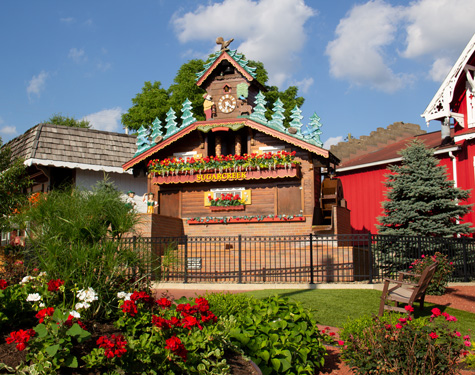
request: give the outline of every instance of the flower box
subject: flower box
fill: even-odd
[[[238,211],[242,211],[245,209],[245,205],[237,205],[235,206],[210,206],[211,213],[212,212],[221,212]]]
[[[264,217],[253,217],[249,218],[243,217],[212,218],[200,218],[200,220],[192,219],[187,219],[187,224],[192,225],[197,225],[220,224],[234,224],[257,223],[262,223],[285,222],[305,222],[306,218],[303,216],[295,216],[277,217],[279,216],[271,217],[266,216]]]

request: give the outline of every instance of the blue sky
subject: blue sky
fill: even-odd
[[[0,136],[5,143],[56,113],[81,119],[86,117],[96,129],[123,132],[119,116],[132,105],[131,100],[141,89],[145,81],[159,81],[167,89],[180,66],[192,58],[204,58],[219,47],[214,43],[217,36],[235,39],[231,47],[242,52],[250,59],[262,61],[269,73],[270,83],[284,89],[291,85],[298,85],[299,94],[307,99],[302,109],[305,123],[315,111],[322,119],[322,141],[329,145],[345,138],[349,134],[358,137],[397,121],[419,123],[424,130],[439,131],[439,124],[434,122],[427,129],[420,115],[427,106],[451,67],[475,31],[475,0],[377,0],[365,1],[343,0],[245,0],[199,1],[195,0],[89,1],[28,1],[4,0],[0,3]]]

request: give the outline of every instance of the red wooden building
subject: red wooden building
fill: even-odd
[[[151,137],[144,128],[140,129],[137,144],[138,150],[134,157],[123,165],[124,170],[133,169],[136,176],[144,172],[148,175],[149,191],[154,193],[154,198],[159,204],[154,214],[147,216],[143,232],[155,236],[197,235],[202,236],[253,235],[282,235],[309,234],[312,230],[312,225],[321,222],[320,197],[322,170],[334,169],[339,160],[321,146],[319,117],[314,115],[308,124],[302,124],[300,111],[297,107],[293,109],[289,128],[283,125],[283,110],[281,101],[274,102],[272,120],[265,117],[266,103],[262,92],[265,88],[256,80],[255,72],[240,53],[223,48],[209,58],[204,70],[198,75],[196,84],[206,91],[203,104],[206,117],[206,121],[196,121],[191,112],[191,102],[185,101],[179,120],[173,109],[168,112],[163,131],[159,120],[154,121]]]
[[[353,233],[377,232],[377,217],[382,215],[381,201],[385,200],[383,183],[388,165],[397,163],[401,160],[397,152],[405,147],[412,139],[417,138],[424,142],[427,146],[434,149],[434,153],[440,160],[440,164],[446,166],[449,178],[454,180],[454,185],[464,189],[473,189],[474,185],[475,153],[475,82],[474,78],[475,66],[475,34],[464,50],[437,92],[422,115],[428,123],[432,121],[439,121],[441,125],[441,131],[409,137],[353,159],[344,161],[337,167],[337,175],[341,180],[345,197],[351,213],[351,227]],[[462,219],[475,224],[475,216],[473,210]],[[471,204],[475,203],[475,194],[472,190],[472,196],[466,203]]]

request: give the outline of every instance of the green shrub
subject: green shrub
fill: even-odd
[[[413,262],[410,267],[414,273],[421,274],[425,268],[431,265],[436,261],[439,263],[436,270],[426,291],[426,294],[431,295],[444,295],[450,278],[455,268],[452,262],[448,260],[448,257],[437,251],[434,255],[430,256],[422,255],[421,259],[418,259]]]
[[[342,349],[342,359],[358,374],[373,374],[436,375],[457,374],[457,362],[464,346],[460,333],[450,329],[448,323],[457,319],[436,309],[432,309],[433,314],[430,320],[424,319],[413,320],[404,316],[396,314],[391,314],[381,317],[365,317],[346,323],[340,335],[344,343]]]
[[[234,315],[237,320],[237,326],[230,331],[231,341],[236,345],[259,366],[264,375],[276,373],[297,374],[314,374],[316,368],[323,366],[326,350],[323,344],[324,336],[317,328],[311,314],[297,303],[292,302],[288,299],[275,296],[259,300],[239,294],[219,294],[214,296],[209,296],[210,304],[214,310],[227,314]]]

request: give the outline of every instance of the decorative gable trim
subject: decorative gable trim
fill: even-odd
[[[458,81],[462,75],[466,73],[466,69],[469,60],[475,51],[475,33],[469,42],[447,76],[437,92],[421,116],[426,119],[427,126],[431,120],[441,120],[447,117],[451,117],[450,105],[453,99],[454,91]]]
[[[255,77],[255,74],[247,71],[247,69],[242,66],[235,60],[230,55],[227,51],[222,51],[218,57],[209,65],[209,63],[204,66],[208,66],[206,70],[200,73],[198,77],[197,86],[201,86],[203,83],[220,63],[224,60],[226,60],[230,62],[248,81],[252,81]],[[237,51],[231,51],[229,52],[235,55]]]

